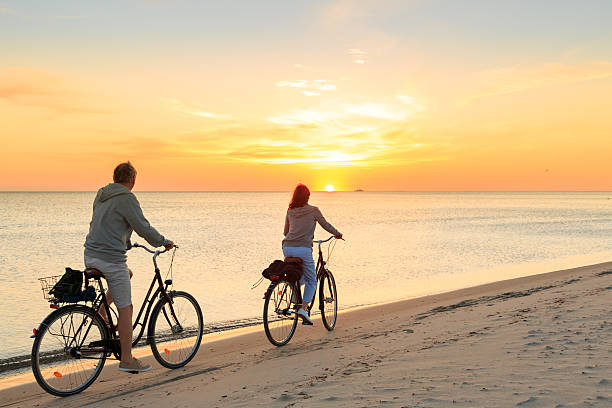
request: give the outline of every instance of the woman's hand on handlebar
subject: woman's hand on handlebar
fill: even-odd
[[[172,249],[175,245],[174,245],[173,241],[168,240],[168,241],[164,246],[165,249],[168,250]]]
[[[339,239],[343,239],[343,235],[341,234],[337,234],[339,235],[335,235],[334,238]]]

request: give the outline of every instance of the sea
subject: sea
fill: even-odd
[[[612,260],[612,192],[357,192],[313,192],[310,203],[319,207],[327,220],[344,234],[345,240],[322,245],[322,252],[337,281],[339,305],[341,309],[407,299],[512,278]],[[285,216],[290,194],[286,192],[136,192],[145,215],[153,226],[179,246],[172,264],[174,288],[192,293],[202,307],[207,332],[220,331],[261,323],[266,281],[254,287],[261,278],[261,271],[276,259],[282,259],[281,243]],[[31,332],[52,311],[44,298],[38,278],[62,274],[66,268],[83,269],[83,243],[88,230],[95,192],[0,192],[0,376],[11,373],[17,360],[27,361],[32,345]],[[128,253],[128,265],[134,272],[132,286],[135,309],[139,307],[153,276],[152,255],[136,247]],[[169,253],[158,257],[163,277],[168,274],[172,257]],[[314,238],[325,239],[330,235],[318,226]],[[147,243],[134,234],[132,242]],[[262,329],[262,344],[267,341]]]

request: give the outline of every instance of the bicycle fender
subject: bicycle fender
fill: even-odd
[[[270,295],[272,291],[277,282],[278,281],[272,281],[266,290],[266,291],[263,298],[264,299]]]

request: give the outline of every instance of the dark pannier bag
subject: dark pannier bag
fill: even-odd
[[[83,272],[66,267],[66,271],[65,273],[49,292],[49,294],[60,300],[70,298],[78,297],[82,294],[83,278]]]
[[[299,281],[301,277],[303,272],[302,265],[296,262],[286,262],[279,260],[274,260],[267,268],[262,271],[262,275],[267,279],[276,281],[277,280],[285,280],[291,282],[295,282]]]

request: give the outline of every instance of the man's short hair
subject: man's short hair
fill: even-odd
[[[136,175],[136,170],[129,161],[120,164],[114,169],[113,178],[115,183],[127,183],[131,182]]]

